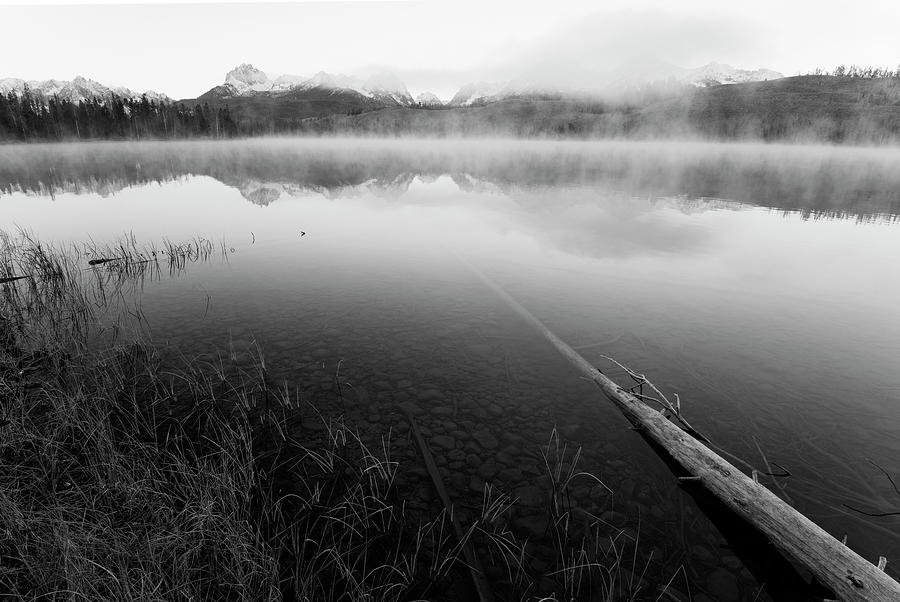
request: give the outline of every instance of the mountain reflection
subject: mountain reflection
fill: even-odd
[[[90,192],[106,196],[126,187],[171,181],[186,176],[208,176],[239,190],[248,201],[265,207],[283,196],[318,194],[334,199],[367,193],[390,201],[406,194],[414,181],[433,182],[446,174],[462,192],[500,193],[536,209],[546,203],[546,192],[555,189],[583,189],[614,198],[665,199],[687,212],[755,205],[815,218],[893,219],[900,211],[900,151],[888,149],[676,143],[374,140],[296,139],[253,140],[226,142],[166,142],[22,145],[0,146],[0,193],[22,192],[39,195]]]

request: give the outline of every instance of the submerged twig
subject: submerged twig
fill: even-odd
[[[115,258],[107,258],[93,259],[88,261],[88,265],[92,265],[90,266],[105,264],[110,262],[119,261],[126,258],[117,257]]]
[[[877,517],[900,516],[900,510],[883,512],[872,512],[866,511],[845,503],[842,503],[843,506],[855,512],[871,517]],[[896,493],[900,494],[898,487],[892,476],[882,467],[867,457],[866,460],[881,472],[883,473],[890,483],[893,489]]]
[[[0,278],[0,284],[4,284],[28,278],[27,274],[26,276],[20,276],[8,277]]]
[[[866,460],[881,472],[883,473],[890,483],[897,494],[900,495],[900,490],[891,475],[882,467],[867,457]]]
[[[880,513],[878,512],[870,512],[860,509],[848,504],[844,503],[842,505],[847,508],[855,512],[871,517],[881,517],[896,516],[900,516],[900,511],[893,511]]]

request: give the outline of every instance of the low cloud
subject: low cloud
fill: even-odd
[[[482,75],[496,79],[519,78],[558,86],[581,84],[585,78],[606,79],[618,77],[622,72],[632,72],[638,76],[654,77],[664,74],[667,68],[698,66],[712,61],[727,62],[748,54],[760,39],[753,24],[715,13],[704,15],[689,15],[655,11],[651,12],[627,12],[609,15],[596,13],[571,22],[553,33],[530,43],[491,67]],[[761,65],[734,65],[755,68]]]
[[[446,100],[462,85],[479,81],[496,82],[515,81],[555,88],[572,88],[599,87],[625,79],[637,81],[663,79],[679,68],[700,66],[714,61],[729,63],[738,68],[779,67],[755,63],[755,48],[765,39],[759,23],[716,12],[697,14],[676,13],[662,9],[653,11],[631,11],[612,13],[593,13],[567,22],[553,31],[537,38],[526,36],[520,41],[511,43],[504,52],[482,57],[477,67],[453,69],[408,68],[395,69],[379,66],[367,66],[362,72],[384,69],[395,71],[414,93],[426,90],[433,91]]]

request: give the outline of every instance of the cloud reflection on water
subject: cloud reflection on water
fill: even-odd
[[[317,191],[333,199],[358,193],[361,188],[384,198],[400,198],[414,179],[450,175],[463,191],[517,191],[584,187],[612,191],[626,197],[651,198],[724,199],[787,210],[818,212],[844,212],[859,216],[900,214],[900,150],[734,144],[655,142],[595,142],[326,139],[256,139],[224,142],[167,142],[13,145],[0,147],[0,191],[48,194],[86,189],[104,195],[134,184],[169,181],[187,175],[205,175],[247,192],[248,200],[269,204],[278,188],[290,193]]]
[[[157,333],[225,332],[226,326],[277,340],[287,333],[305,333],[287,342],[288,358],[321,323],[341,324],[331,339],[368,334],[378,344],[403,321],[410,332],[430,333],[441,315],[451,324],[486,312],[492,302],[453,256],[452,250],[473,259],[573,344],[618,340],[610,353],[659,377],[660,384],[684,392],[692,410],[733,447],[754,454],[750,435],[761,437],[767,453],[793,457],[798,424],[810,438],[827,437],[828,447],[885,459],[896,458],[896,349],[900,279],[892,277],[900,245],[893,220],[900,195],[900,154],[891,150],[672,144],[253,140],[240,142],[61,145],[0,148],[1,227],[30,226],[43,239],[113,238],[130,231],[143,241],[223,236],[237,250],[225,265],[199,266],[185,283],[165,282],[151,292]],[[852,465],[834,467],[819,459],[809,467],[852,474]],[[852,217],[804,223],[795,213]],[[207,323],[202,320],[207,289],[215,301]],[[879,540],[878,554],[896,544]],[[823,497],[810,487],[807,498]],[[831,493],[833,507],[844,498]]]

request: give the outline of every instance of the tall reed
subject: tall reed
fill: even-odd
[[[405,468],[393,459],[391,432],[372,442],[339,416],[306,411],[317,424],[298,424],[302,402],[297,395],[270,383],[261,353],[248,370],[226,359],[206,360],[161,355],[145,337],[139,292],[149,281],[184,271],[192,262],[210,260],[217,247],[205,239],[142,248],[131,236],[109,246],[91,243],[63,248],[45,245],[28,233],[0,234],[0,279],[0,294],[0,591],[21,599],[152,600],[375,600],[446,599],[467,576],[446,509],[424,513],[410,508],[398,490]],[[551,487],[547,503],[556,555],[546,571],[533,571],[527,542],[510,527],[517,500],[490,485],[465,534],[500,570],[494,581],[501,599],[640,599],[652,590],[628,566],[625,537],[602,535],[599,521],[588,517],[589,528],[576,539],[569,487],[575,479],[588,478],[554,432],[544,454]]]

